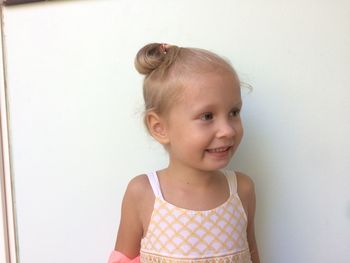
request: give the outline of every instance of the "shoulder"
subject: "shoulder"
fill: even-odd
[[[150,186],[146,175],[141,175],[133,178],[129,183],[125,192],[124,197],[122,203],[121,218],[116,242],[115,249],[116,250],[121,252],[129,257],[134,257],[138,255],[140,247],[140,241],[143,235],[144,231],[144,223],[145,207],[148,207],[150,202],[150,194],[148,190]]]
[[[136,196],[140,194],[140,192],[146,188],[150,187],[149,181],[147,177],[147,175],[143,174],[136,176],[129,181],[126,191],[126,193],[128,193],[133,196]]]
[[[144,200],[145,196],[152,195],[152,191],[147,175],[144,174],[136,176],[129,181],[124,197],[124,202],[128,203],[129,201],[133,203],[133,205],[140,203],[141,200]],[[135,204],[135,201],[139,201],[137,202]]]
[[[243,192],[241,193],[248,194],[255,190],[253,189],[255,188],[254,181],[247,175],[241,172],[235,172],[237,180],[237,187],[238,191]]]
[[[237,192],[240,198],[247,215],[250,216],[254,214],[255,208],[255,186],[253,180],[247,175],[241,172],[234,172],[236,173],[237,183]]]
[[[132,213],[137,214],[139,219],[141,223],[145,226],[150,215],[151,214],[155,197],[152,188],[148,179],[147,175],[143,174],[137,176],[130,180],[127,187],[124,197],[123,202],[123,206],[131,209]]]

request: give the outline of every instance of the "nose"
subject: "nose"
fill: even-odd
[[[241,124],[231,121],[233,120],[222,120],[218,125],[216,136],[218,138],[230,138],[235,136],[237,132],[238,126]]]

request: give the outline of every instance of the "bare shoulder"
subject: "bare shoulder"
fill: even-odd
[[[253,180],[248,176],[240,172],[236,172],[237,178],[237,190],[247,216],[247,236],[252,262],[256,263],[260,263],[258,249],[256,242],[255,233],[255,226],[254,228],[256,202],[255,191],[255,186]]]
[[[255,208],[255,186],[253,180],[247,175],[241,172],[234,172],[236,173],[237,181],[237,192],[240,198],[247,215],[249,217],[254,214]]]
[[[122,216],[125,215],[129,217],[132,216],[141,221],[140,219],[142,216],[143,200],[146,200],[145,196],[149,195],[149,190],[147,189],[151,188],[148,182],[147,176],[145,175],[139,175],[130,180],[127,187],[126,191],[125,191],[122,203]]]
[[[116,250],[121,252],[131,258],[132,258],[138,255],[140,247],[140,241],[144,233],[146,220],[149,216],[153,200],[152,190],[146,175],[140,175],[133,178],[129,183],[125,192],[122,204],[121,218],[115,248]]]
[[[154,200],[154,195],[151,186],[147,177],[147,175],[143,174],[137,176],[130,180],[125,193],[123,203],[128,206],[129,204],[135,208],[136,210],[137,208],[137,214],[139,214],[141,218],[144,216],[143,211],[149,207]]]
[[[151,186],[149,181],[147,175],[143,174],[137,176],[130,180],[125,195],[125,199],[126,205],[130,205],[134,207],[137,211],[135,211],[140,219],[142,225],[144,230],[147,226],[150,216],[152,212],[155,197]]]
[[[254,192],[255,184],[254,186],[254,181],[247,175],[241,172],[234,172],[236,173],[237,181],[237,185],[238,191],[242,193],[243,194],[248,194]]]
[[[136,177],[132,178],[128,184],[125,194],[133,198],[138,198],[142,196],[146,193],[150,191],[151,191],[151,187],[149,181],[147,177],[147,175],[143,174],[142,175],[134,176]]]

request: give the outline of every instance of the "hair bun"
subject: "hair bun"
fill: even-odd
[[[166,53],[165,49],[162,49],[163,46],[164,48],[164,44],[156,43],[150,43],[152,44],[148,44],[139,50],[136,56],[135,61],[135,67],[137,71],[141,74],[147,75],[149,74],[155,69],[161,65],[164,60],[164,57]]]

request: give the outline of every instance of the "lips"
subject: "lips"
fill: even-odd
[[[205,150],[210,153],[221,153],[226,152],[232,147],[230,146],[224,146],[226,147],[221,147],[209,149]]]

